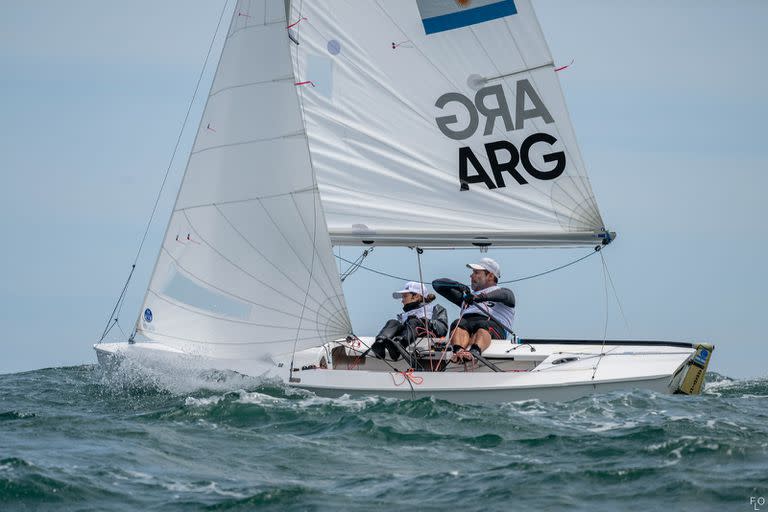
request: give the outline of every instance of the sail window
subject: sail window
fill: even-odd
[[[330,58],[317,55],[312,55],[308,58],[307,73],[307,79],[310,80],[314,87],[314,90],[327,98],[331,98],[333,90],[333,64]]]
[[[175,300],[196,308],[216,314],[244,320],[249,319],[251,312],[251,305],[218,292],[194,281],[183,274],[174,266],[167,284],[162,291],[163,294]]]

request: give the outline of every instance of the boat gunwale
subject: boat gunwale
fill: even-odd
[[[518,338],[516,345],[525,345],[529,344],[534,345],[538,344],[547,345],[555,345],[559,344],[566,345],[595,345],[628,346],[665,346],[686,348],[690,348],[694,349],[704,342],[684,342],[657,340],[588,340],[566,339],[544,339]],[[715,345],[711,345],[713,349]]]

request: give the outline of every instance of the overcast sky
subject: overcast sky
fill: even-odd
[[[768,47],[768,1],[599,1],[533,0],[556,64],[576,63],[559,75],[604,220],[620,237],[604,252],[630,326],[626,327],[613,300],[609,305],[609,337],[709,341],[717,346],[710,369],[735,377],[767,375],[768,347],[763,318],[767,304],[766,237],[768,166],[765,119],[768,114],[766,51]],[[0,219],[3,243],[0,252],[0,373],[96,361],[91,346],[97,340],[131,264],[174,145],[224,0],[133,1],[129,2],[0,0]],[[602,337],[606,310],[600,257],[592,257],[563,271],[512,286],[518,298],[516,330],[522,337]],[[128,331],[136,318],[201,110],[198,100],[184,138],[119,324]],[[344,284],[355,332],[370,335],[399,308],[390,293],[403,283],[359,271]],[[533,274],[584,255],[588,250],[491,250],[507,279]],[[424,255],[425,277],[468,278],[464,264],[481,256],[477,251],[439,251]],[[374,269],[417,278],[416,257],[411,251],[378,248],[365,262]],[[347,247],[342,254],[352,260],[360,250]]]

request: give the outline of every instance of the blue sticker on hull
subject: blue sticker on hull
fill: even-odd
[[[694,362],[699,364],[703,366],[706,363],[709,356],[709,351],[706,349],[701,348],[699,351],[695,356],[694,358]]]

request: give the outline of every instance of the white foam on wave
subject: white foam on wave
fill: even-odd
[[[174,481],[163,481],[159,478],[149,474],[131,470],[121,470],[114,472],[110,472],[110,476],[116,480],[147,485],[159,485],[165,489],[172,492],[215,494],[228,497],[241,498],[247,497],[245,495],[220,488],[217,482],[213,481],[203,484],[193,484]]]
[[[263,405],[277,405],[286,403],[288,400],[285,398],[277,397],[263,393],[252,391],[251,393],[244,390],[239,390],[239,397],[236,401],[237,403]]]
[[[616,430],[620,430],[633,428],[638,426],[638,422],[629,420],[622,422],[612,422],[608,421],[591,427],[587,427],[587,430],[594,432],[606,432]]]
[[[148,474],[136,471],[130,470],[121,470],[118,472],[110,472],[109,475],[115,479],[123,481],[128,481],[133,483],[150,484],[155,483],[157,479],[153,476]]]
[[[124,358],[118,363],[103,371],[101,380],[104,385],[117,390],[154,388],[177,395],[183,395],[202,390],[225,392],[236,391],[240,389],[251,388],[266,384],[271,384],[274,380],[246,376],[233,371],[207,370],[184,365],[182,360],[179,365],[158,367],[148,364],[143,364],[141,360]]]
[[[222,489],[218,486],[217,482],[213,481],[207,484],[203,484],[197,485],[179,482],[173,481],[175,482],[165,483],[161,482],[162,487],[172,492],[183,493],[191,493],[212,494],[241,499],[247,497],[247,495],[233,491]]]
[[[236,390],[235,403],[256,405],[270,407],[275,406],[301,408],[330,405],[355,411],[359,411],[374,404],[396,402],[397,398],[387,398],[372,396],[352,396],[345,394],[336,398],[323,397],[306,390],[285,388],[287,397],[276,396],[258,391],[247,391],[243,389]],[[185,405],[191,407],[205,407],[217,404],[228,397],[224,395],[214,395],[206,397],[187,396],[185,400]]]
[[[185,399],[185,405],[195,407],[204,407],[217,404],[224,399],[224,395],[214,395],[214,396],[203,398],[198,398],[190,396]]]
[[[710,382],[705,382],[703,391],[706,393],[712,393],[717,391],[721,389],[732,387],[740,382],[739,381],[726,377],[721,380]]]
[[[301,407],[308,407],[322,405],[331,405],[356,411],[362,410],[369,406],[381,403],[393,403],[399,400],[395,398],[388,398],[373,396],[357,396],[353,397],[347,394],[334,398],[324,397],[313,394],[297,402],[297,405]]]
[[[506,402],[499,404],[499,408],[508,410],[517,414],[531,416],[537,416],[548,415],[550,412],[542,401],[537,398],[529,399],[512,402]]]

